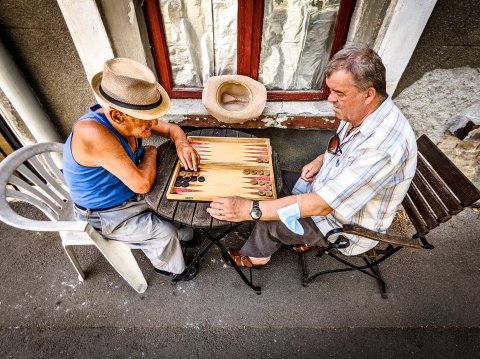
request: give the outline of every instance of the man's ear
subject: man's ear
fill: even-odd
[[[109,111],[109,114],[112,120],[118,124],[123,124],[124,122],[124,120],[123,113],[119,111],[116,109],[111,108]]]
[[[367,96],[365,102],[365,104],[369,105],[370,104],[373,102],[376,97],[376,90],[372,87],[371,87],[367,89]]]

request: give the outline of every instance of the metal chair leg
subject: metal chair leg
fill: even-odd
[[[427,241],[426,237],[422,236],[420,237],[419,238],[422,244],[422,247],[426,249],[434,249],[435,247]]]
[[[379,288],[381,292],[381,295],[383,299],[387,299],[388,295],[386,291],[386,283],[383,278],[379,269],[378,265],[374,264],[371,264],[375,262],[370,262],[367,258],[363,258],[365,262],[369,267],[377,281],[378,285],[379,283]]]
[[[376,279],[381,291],[381,296],[385,299],[387,298],[386,287],[386,282],[382,277],[378,265],[403,247],[390,247],[380,258],[376,257],[376,259],[371,261],[364,257],[363,258],[366,264],[361,266],[357,265],[337,256],[337,255],[320,249],[317,256],[327,253],[331,257],[345,265],[345,268],[336,269],[320,271],[310,275],[307,269],[307,262],[305,258],[301,258],[302,270],[302,274],[303,276],[302,281],[305,286],[318,277],[325,274],[352,271],[357,270],[367,275]],[[305,254],[303,252],[299,255]]]
[[[220,249],[221,253],[224,260],[230,263],[230,264],[235,270],[242,279],[246,285],[247,285],[255,291],[257,295],[261,295],[261,287],[259,286],[254,286],[253,281],[252,268],[249,268],[249,274],[250,280],[248,280],[244,273],[242,271],[237,265],[233,259],[228,253],[225,247],[221,243],[217,242],[215,243]]]
[[[308,274],[308,270],[307,261],[305,257],[305,252],[299,253],[300,255],[300,262],[302,270],[302,285],[306,287],[307,287],[309,283],[307,282]]]
[[[181,274],[174,279],[172,279],[172,284],[176,284],[178,281],[182,280],[185,275],[189,273],[190,269],[197,264],[210,249],[215,244],[220,250],[221,254],[225,261],[229,262],[244,282],[246,284],[256,292],[256,294],[261,294],[261,287],[253,285],[252,276],[253,278],[252,272],[250,267],[250,271],[249,280],[245,275],[230,256],[225,248],[221,242],[224,237],[240,225],[239,223],[238,225],[232,226],[215,237],[210,234],[208,230],[200,229],[201,235],[209,239],[209,243],[202,249],[197,252],[193,260]]]

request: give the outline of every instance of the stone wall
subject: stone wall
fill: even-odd
[[[411,122],[413,127],[417,134],[427,134],[435,142],[439,142],[445,133],[454,124],[455,116],[474,104],[480,100],[480,68],[473,68],[464,67],[452,69],[438,69],[428,72],[421,78],[403,91],[394,99],[397,105]]]
[[[425,134],[435,142],[439,147],[462,171],[476,186],[480,189],[480,68],[463,68],[452,69],[437,69],[427,73],[419,80],[400,93],[395,100],[397,105],[409,120],[417,135]],[[480,207],[480,202],[477,202],[476,207]]]

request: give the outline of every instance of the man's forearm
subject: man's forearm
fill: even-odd
[[[331,212],[332,210],[326,202],[316,193],[298,194],[298,199],[301,217],[303,218],[318,215],[325,215]],[[277,210],[297,202],[297,195],[290,195],[292,196],[285,197],[272,201],[260,201],[260,208],[262,212],[262,220],[279,220]]]
[[[184,132],[178,125],[159,121],[157,125],[151,129],[161,136],[169,139],[176,144],[178,143],[182,143],[188,144],[188,141]]]
[[[184,132],[179,126],[172,124],[171,128],[170,129],[170,139],[174,142],[177,147],[180,145],[187,145],[189,144],[186,136]]]
[[[217,197],[210,203],[210,207],[206,209],[213,217],[222,220],[236,222],[251,220],[250,213],[252,206],[252,200],[239,197]],[[326,215],[332,211],[328,204],[316,193],[307,193],[298,195],[298,199],[301,218],[318,215]],[[297,195],[291,195],[291,196],[280,198],[276,200],[266,201],[260,201],[259,205],[262,212],[261,220],[279,220],[277,210],[293,204],[297,202]]]
[[[315,160],[316,161],[317,161],[320,167],[321,168],[323,164],[324,154],[319,155]]]
[[[144,193],[149,191],[153,183],[156,176],[156,148],[150,149],[146,148],[142,158],[142,160],[138,167],[139,170],[146,181],[146,187]]]

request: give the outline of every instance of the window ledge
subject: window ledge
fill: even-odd
[[[336,128],[338,121],[335,119],[331,104],[327,100],[315,101],[273,101],[267,102],[266,106],[261,116],[255,121],[249,121],[242,124],[226,124],[217,120],[207,112],[200,99],[171,99],[171,107],[167,115],[164,116],[164,120],[184,126],[207,127],[257,128],[275,127],[276,128],[309,128],[313,129],[318,128]]]

